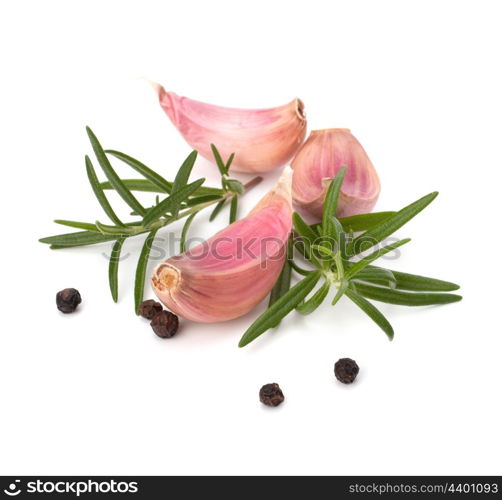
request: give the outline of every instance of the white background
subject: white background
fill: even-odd
[[[0,338],[0,474],[501,474],[500,263],[500,198],[502,89],[500,3],[495,1],[263,2],[117,2],[77,2],[3,1],[0,8],[1,84],[0,100],[2,245],[2,324]],[[155,337],[146,321],[133,315],[132,276],[141,240],[130,241],[125,249],[133,255],[120,268],[120,304],[112,304],[107,285],[107,262],[101,254],[108,246],[52,252],[36,239],[66,231],[51,222],[55,218],[106,220],[87,183],[83,158],[90,150],[83,126],[90,124],[104,145],[134,155],[171,178],[189,149],[159,107],[150,88],[139,77],[147,77],[180,94],[216,104],[243,107],[266,107],[282,104],[299,95],[305,103],[310,128],[349,127],[366,148],[381,177],[382,191],[377,210],[397,209],[431,191],[439,190],[437,201],[398,234],[413,238],[394,267],[462,283],[463,302],[436,308],[410,309],[381,305],[397,332],[393,343],[351,303],[344,299],[335,309],[327,305],[308,318],[294,315],[244,350],[235,344],[260,310],[230,323],[206,326],[184,323],[178,336],[168,341]],[[77,314],[64,316],[55,309],[54,296],[59,289],[70,286],[80,289],[84,301]],[[361,369],[357,383],[345,387],[333,378],[333,362],[346,355],[357,360]],[[261,384],[280,382],[287,401],[275,410],[262,407],[257,398]],[[212,225],[201,223],[193,231],[206,237],[225,225],[226,215]],[[242,213],[249,209],[277,174],[245,199]],[[210,164],[201,160],[196,172],[217,181]]]

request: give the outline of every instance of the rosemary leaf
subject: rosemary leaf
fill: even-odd
[[[322,225],[321,224],[322,232],[322,236],[334,240],[338,243],[339,232],[332,220],[336,217],[337,206],[340,190],[347,168],[348,167],[343,166],[331,182],[326,194],[323,210]],[[329,248],[333,248],[331,244]]]
[[[391,325],[388,321],[383,315],[376,307],[363,297],[349,287],[346,288],[345,293],[349,299],[350,299],[378,325],[386,334],[391,341],[394,336],[394,331]]]
[[[122,221],[118,217],[115,213],[101,187],[95,171],[90,159],[86,154],[85,160],[87,175],[92,188],[95,195],[103,209],[113,223],[117,225],[123,225]]]
[[[412,292],[399,290],[377,286],[365,283],[354,282],[353,284],[357,292],[364,297],[382,302],[399,305],[408,306],[424,306],[438,304],[446,304],[459,301],[463,298],[457,294],[444,293]]]
[[[221,156],[219,152],[214,144],[211,144],[210,146],[217,166],[222,176],[226,175],[228,173],[227,170],[226,165],[223,161]]]
[[[78,229],[82,229],[88,231],[96,232],[100,232],[96,225],[91,223],[82,222],[56,219],[54,222],[61,225]]]
[[[407,238],[385,246],[375,251],[369,255],[365,257],[353,265],[349,268],[345,275],[346,279],[350,279],[352,277],[357,276],[357,273],[363,269],[372,262],[384,255],[411,241],[411,239]]]
[[[159,193],[166,193],[166,191],[162,190],[153,183],[145,179],[122,179],[122,181],[131,191],[135,191]],[[193,195],[199,196],[212,195],[221,197],[225,192],[220,188],[204,186],[200,186]],[[103,190],[110,190],[114,189],[108,180],[100,183]],[[172,182],[166,181],[171,186],[172,186]],[[172,191],[170,187],[169,192]]]
[[[293,256],[293,238],[290,234],[286,247],[286,258],[282,269],[278,279],[275,284],[271,291],[268,306],[269,307],[274,303],[281,297],[290,289],[291,285],[292,269],[291,265]],[[277,327],[279,323],[276,325]]]
[[[425,291],[448,292],[457,290],[461,287],[454,283],[433,278],[417,275],[381,268],[374,266],[368,266],[371,270],[380,271],[386,271],[392,273],[395,280],[395,288],[403,290],[416,291]]]
[[[172,188],[172,193],[176,193],[182,190],[186,186],[197,157],[197,151],[192,151],[185,160],[176,175]],[[173,217],[176,217],[179,211],[180,206],[178,204],[173,207],[172,212]]]
[[[226,173],[228,173],[235,156],[235,153],[232,153],[228,159],[226,165],[225,164],[225,169]]]
[[[247,330],[242,337],[239,343],[239,347],[243,347],[251,342],[270,328],[274,327],[306,297],[314,287],[321,276],[320,271],[314,271],[294,286],[280,298],[268,309],[261,315],[256,320]]]
[[[333,306],[337,304],[341,297],[345,294],[349,284],[349,282],[344,280],[340,284],[334,297],[331,304],[333,305]]]
[[[312,244],[319,240],[319,236],[303,219],[297,212],[294,212],[292,218],[293,216],[293,221],[294,227],[296,231],[304,240],[308,240],[309,243]]]
[[[154,229],[148,234],[141,251],[137,266],[135,277],[134,297],[135,299],[135,308],[136,314],[139,314],[139,306],[143,300],[145,279],[148,265],[149,257],[152,245],[158,229]]]
[[[187,218],[183,226],[180,241],[180,253],[184,253],[186,250],[186,239],[189,228],[193,220],[197,214],[199,212],[194,212]]]
[[[56,249],[66,248],[90,245],[100,243],[111,241],[116,239],[116,236],[112,235],[106,235],[92,231],[82,231],[57,235],[56,235],[39,239],[39,242],[51,245],[51,248]]]
[[[318,261],[315,257],[312,252],[312,246],[315,242],[319,242],[320,238],[316,232],[309,226],[297,212],[294,212],[292,218],[294,227],[296,232],[301,236],[304,246],[304,252],[299,251],[308,259],[312,261],[317,267],[321,267]]]
[[[148,210],[142,221],[143,226],[147,226],[169,212],[174,212],[178,210],[181,203],[189,197],[199,187],[205,182],[205,178],[201,178],[185,186],[177,191],[173,191],[170,196],[169,196],[163,200],[157,205]]]
[[[136,159],[126,154],[113,150],[106,150],[105,153],[109,154],[119,159],[131,167],[143,176],[163,193],[171,193],[172,184],[163,177]],[[123,181],[126,186],[128,185]]]
[[[111,165],[103,149],[95,135],[89,127],[86,127],[87,133],[97,159],[106,176],[116,191],[131,208],[142,215],[146,213],[145,209],[134,196],[131,192],[123,183]]]
[[[433,192],[405,207],[376,226],[368,230],[353,240],[350,246],[350,255],[355,251],[356,254],[375,245],[380,242],[400,228],[424,209],[436,198],[439,192]]]
[[[365,281],[386,286],[392,288],[396,288],[397,281],[392,271],[384,268],[378,268],[374,266],[368,265],[363,269],[359,271],[354,279],[358,280]]]
[[[307,315],[312,313],[319,307],[326,297],[328,293],[330,288],[330,284],[327,279],[320,288],[307,300],[303,302],[296,307],[296,310],[303,315]]]
[[[134,227],[135,226],[115,226],[107,225],[103,224],[98,221],[96,221],[95,225],[99,231],[103,234],[108,235],[122,236],[133,235],[138,234],[138,226]]]
[[[122,179],[123,184],[131,191],[149,192],[158,193],[166,193],[166,191],[150,181],[146,179]],[[100,183],[101,188],[104,190],[113,190],[113,187],[109,181],[105,181]]]
[[[120,259],[121,250],[126,237],[119,237],[116,241],[112,248],[109,264],[109,284],[112,297],[113,301],[116,302],[118,301],[118,270]]]
[[[238,197],[239,196],[235,195],[231,198],[230,208],[229,223],[231,224],[236,221],[237,217],[238,203]]]
[[[311,270],[304,269],[299,266],[291,259],[290,261],[290,265],[294,271],[301,275],[306,276],[312,272]]]
[[[227,200],[224,198],[217,204],[210,215],[209,220],[211,222],[215,219],[220,212],[224,206],[224,205]]]
[[[219,199],[223,196],[216,194],[209,194],[207,195],[198,196],[188,199],[184,205],[184,208],[187,208],[206,203],[215,201]]]
[[[281,297],[290,289],[291,281],[291,268],[290,261],[286,260],[283,267],[278,279],[275,284],[271,291],[268,306],[269,307],[277,301]]]
[[[370,229],[380,224],[387,219],[395,214],[397,212],[389,211],[384,212],[376,212],[351,216],[338,219],[347,233],[351,231],[356,232],[365,231]]]

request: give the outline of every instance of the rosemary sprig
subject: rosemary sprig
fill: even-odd
[[[262,177],[256,177],[244,185],[239,180],[229,177],[229,169],[234,157],[233,153],[225,163],[216,147],[211,146],[222,178],[222,188],[204,186],[205,178],[188,183],[198,152],[192,151],[185,160],[176,174],[174,181],[169,181],[142,162],[124,153],[114,150],[104,150],[92,130],[87,126],[87,133],[98,163],[108,180],[100,183],[90,157],[86,156],[85,161],[87,176],[96,198],[113,225],[105,224],[101,222],[84,222],[58,219],[54,222],[83,231],[56,235],[40,239],[42,243],[49,244],[51,249],[59,249],[90,245],[113,241],[108,273],[110,291],[114,301],[118,301],[118,271],[122,246],[127,238],[147,234],[137,265],[134,291],[136,312],[143,297],[144,286],[152,244],[158,231],[162,228],[180,219],[187,218],[182,231],[180,249],[185,252],[187,235],[191,223],[196,215],[204,209],[213,205],[221,210],[227,202],[231,203],[230,216],[231,222],[237,218],[237,209],[238,197],[262,181]],[[141,220],[124,222],[119,218],[106,197],[105,190],[112,190],[116,191],[132,210],[132,215],[141,217]],[[108,155],[121,161],[143,176],[143,179],[121,179],[110,163]],[[149,208],[144,207],[134,195],[133,191],[158,193],[155,203]]]
[[[370,255],[360,256],[362,252],[376,246],[418,214],[436,198],[437,191],[425,196],[397,212],[385,212],[360,215],[338,220],[335,215],[338,197],[345,173],[343,167],[330,184],[325,200],[322,223],[309,226],[298,213],[293,214],[293,223],[295,231],[294,248],[301,252],[301,259],[309,262],[314,269],[310,271],[299,265],[291,258],[285,263],[303,278],[287,291],[289,284],[284,278],[284,270],[272,292],[268,309],[246,330],[239,343],[239,348],[247,345],[269,329],[278,325],[283,318],[295,309],[302,314],[309,314],[315,311],[327,297],[332,286],[337,290],[331,304],[335,305],[344,294],[375,322],[392,341],[394,334],[393,328],[384,316],[368,299],[388,303],[409,306],[416,306],[451,303],[462,299],[460,295],[438,292],[449,292],[460,288],[456,284],[432,278],[389,270],[372,265],[375,260],[410,241],[405,239],[377,248]],[[314,291],[315,285],[323,278],[321,286]],[[364,231],[353,240],[352,233]]]

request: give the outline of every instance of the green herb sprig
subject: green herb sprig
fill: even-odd
[[[340,190],[346,170],[342,168],[329,186],[324,205],[322,223],[309,226],[297,212],[293,214],[294,236],[291,240],[289,254],[278,280],[271,293],[268,309],[256,319],[243,335],[238,347],[246,346],[269,329],[277,326],[283,318],[294,310],[302,314],[311,314],[323,303],[333,286],[336,290],[332,302],[334,306],[344,294],[375,322],[385,333],[391,341],[394,336],[394,330],[389,322],[370,300],[408,306],[419,306],[457,302],[463,298],[459,295],[444,292],[456,291],[460,286],[450,282],[386,269],[372,265],[378,258],[408,243],[411,239],[405,239],[383,246],[364,256],[359,255],[378,245],[419,213],[437,197],[437,192],[430,193],[397,212],[382,212],[337,219],[335,215]],[[300,281],[290,288],[292,269],[302,277]],[[295,262],[293,254],[294,249],[301,252],[302,266]],[[363,232],[354,238],[353,233]],[[320,280],[322,284],[314,291]],[[305,269],[305,263],[310,269]]]
[[[229,171],[234,157],[233,153],[225,163],[215,145],[211,146],[216,163],[221,175],[222,188],[204,186],[205,179],[201,178],[189,183],[189,179],[197,157],[197,151],[191,152],[181,166],[172,182],[168,180],[138,160],[124,153],[114,150],[105,150],[91,129],[87,127],[87,134],[97,161],[108,181],[100,182],[90,157],[85,155],[85,164],[88,179],[95,196],[112,224],[105,224],[99,221],[85,222],[57,219],[53,222],[82,231],[62,234],[39,239],[41,243],[49,244],[51,249],[59,249],[90,245],[113,241],[108,273],[110,292],[114,301],[118,301],[118,270],[122,248],[126,238],[147,234],[139,257],[135,275],[134,300],[136,314],[143,299],[146,274],[152,246],[157,233],[162,228],[178,220],[186,218],[181,234],[180,251],[185,251],[188,230],[195,217],[205,208],[216,205],[209,219],[214,219],[227,203],[230,203],[229,221],[236,221],[238,209],[238,198],[261,181],[262,177],[255,177],[244,185],[240,181],[229,176]],[[118,217],[104,193],[108,190],[115,190],[131,209],[131,216],[141,217],[139,220],[124,222]],[[136,179],[121,179],[112,166],[109,157],[118,159],[139,173],[144,178]],[[155,203],[149,207],[143,206],[134,195],[133,191],[157,193]]]

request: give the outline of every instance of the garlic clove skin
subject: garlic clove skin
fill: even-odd
[[[157,266],[151,279],[153,290],[162,303],[181,317],[198,322],[217,322],[230,320],[242,316],[251,310],[265,298],[274,285],[282,269],[287,254],[287,242],[291,231],[292,221],[292,209],[291,190],[292,170],[287,166],[275,188],[268,193],[246,217],[233,223],[205,242],[182,254],[170,258]]]
[[[208,160],[214,162],[210,146],[214,143],[225,159],[235,152],[235,158],[230,171],[253,173],[260,173],[269,171],[285,165],[293,156],[305,139],[306,131],[306,121],[303,102],[297,98],[285,105],[268,109],[241,109],[222,107],[205,103],[180,96],[172,92],[167,92],[162,86],[155,84],[161,106],[188,144]]]
[[[334,178],[343,165],[348,167],[340,193],[337,212],[337,217],[345,217],[370,212],[376,204],[380,191],[380,182],[376,171],[366,152],[358,141],[351,133],[349,129],[326,129],[312,131],[309,137],[297,153],[291,165],[294,171],[293,178],[293,199],[296,205],[319,220],[322,218],[323,205],[330,179]]]

